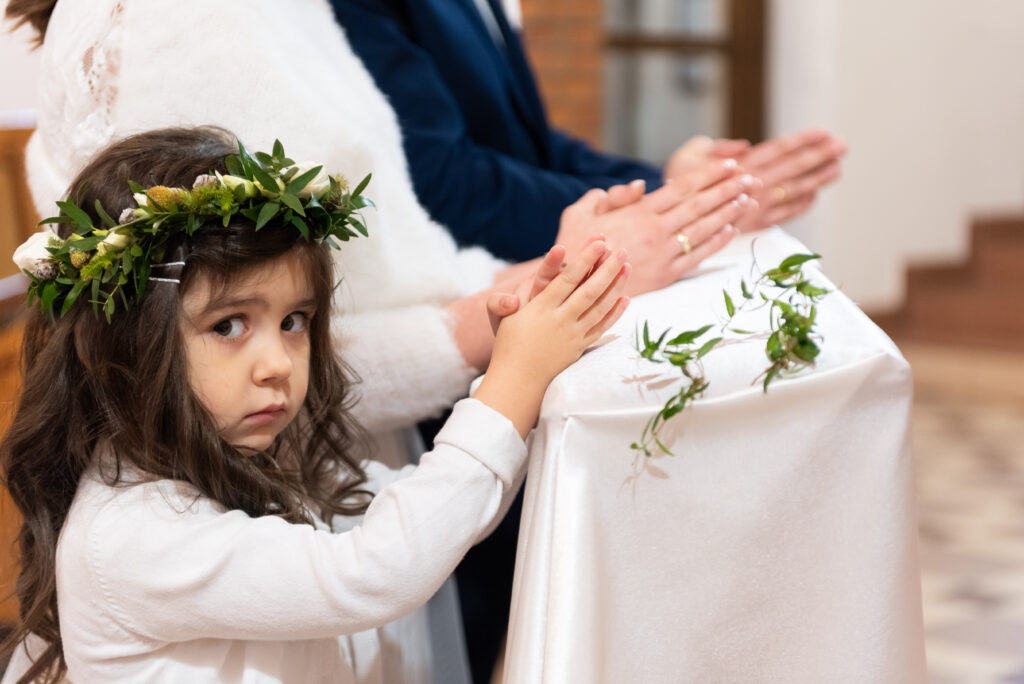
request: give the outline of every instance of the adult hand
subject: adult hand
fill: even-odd
[[[670,157],[664,168],[663,176],[666,181],[682,176],[697,169],[710,161],[737,158],[746,153],[750,147],[749,141],[745,140],[721,139],[713,139],[707,136],[695,136],[687,141],[676,150]]]
[[[599,209],[606,207],[613,193],[595,190],[589,192],[563,212],[557,242],[566,246],[568,255],[580,254],[590,235],[603,234],[611,248],[627,248],[634,271],[626,291],[633,295],[665,287],[684,276],[708,256],[722,248],[736,232],[733,226],[755,204],[747,194],[761,189],[760,181],[740,169],[734,160],[710,162],[627,205],[598,213]]]
[[[740,160],[748,171],[762,179],[764,188],[753,195],[760,205],[759,210],[749,212],[736,225],[742,231],[759,230],[791,219],[807,211],[812,205],[819,190],[840,177],[839,159],[847,152],[847,143],[822,129],[809,129],[795,134],[763,142],[750,149]]]

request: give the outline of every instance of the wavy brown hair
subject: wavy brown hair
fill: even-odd
[[[189,238],[182,234],[170,247],[171,261],[185,261],[176,276],[181,284],[153,283],[143,299],[116,313],[109,324],[83,300],[57,321],[35,311],[26,327],[22,352],[24,387],[11,428],[0,446],[1,477],[24,518],[18,539],[21,567],[15,591],[20,603],[20,620],[0,651],[8,654],[30,634],[43,639],[45,650],[19,682],[56,681],[66,672],[57,606],[55,563],[57,540],[80,479],[101,444],[114,455],[117,467],[103,473],[111,486],[118,485],[120,471],[128,465],[155,479],[173,479],[193,484],[201,494],[253,516],[276,515],[294,524],[312,524],[306,505],[328,522],[334,516],[363,513],[369,497],[360,487],[366,479],[354,453],[363,440],[360,430],[349,417],[351,380],[331,346],[329,314],[335,282],[329,247],[305,242],[293,228],[271,222],[256,235],[252,222],[240,218],[224,228],[218,223],[205,226]],[[190,388],[180,327],[182,297],[200,278],[225,289],[233,278],[291,252],[303,260],[314,291],[316,311],[310,323],[310,366],[308,394],[299,415],[266,452],[242,456],[219,436],[213,419]],[[225,170],[224,157],[236,151],[233,136],[218,128],[204,127],[192,129],[167,129],[137,135],[108,147],[77,176],[68,195],[85,209],[98,200],[110,212],[134,205],[128,179],[150,186],[190,187],[198,174]]]
[[[42,44],[49,21],[58,0],[9,0],[5,12],[6,18],[15,22],[12,31],[24,24],[29,24],[34,28],[37,34],[36,38],[37,44]]]

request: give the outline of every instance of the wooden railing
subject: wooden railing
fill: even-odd
[[[22,520],[4,488],[0,487],[0,628],[5,623],[13,623],[17,617],[18,603],[12,596],[17,572],[16,554],[14,543]],[[16,400],[20,390],[20,369],[19,362],[22,331],[20,324],[14,323],[0,329],[0,394],[0,434],[6,433],[13,415]]]
[[[7,432],[20,388],[20,354],[21,326],[15,314],[24,308],[23,287],[19,281],[17,269],[10,258],[16,247],[35,231],[38,220],[30,198],[24,168],[24,150],[33,130],[24,128],[0,128],[0,286],[0,389],[0,435]],[[12,597],[17,571],[16,554],[14,544],[21,521],[17,511],[6,490],[0,487],[0,627],[15,622],[17,615],[17,601]]]

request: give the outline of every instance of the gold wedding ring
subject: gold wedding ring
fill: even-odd
[[[692,250],[692,246],[690,240],[687,235],[683,234],[680,230],[675,233],[677,241],[681,244],[682,252],[685,255],[689,254]]]
[[[772,192],[773,197],[776,202],[780,203],[785,202],[788,196],[788,192],[783,186],[779,185],[774,188]]]

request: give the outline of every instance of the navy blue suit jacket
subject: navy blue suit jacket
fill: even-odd
[[[651,189],[661,184],[661,169],[642,163],[597,152],[581,141],[551,129],[517,33],[510,27],[498,1],[490,0],[506,45],[496,44],[472,0],[332,0],[336,15],[357,55],[361,58],[398,114],[413,182],[422,205],[464,245],[483,245],[500,257],[518,261],[538,256],[553,244],[562,210],[589,189],[644,178]]]

